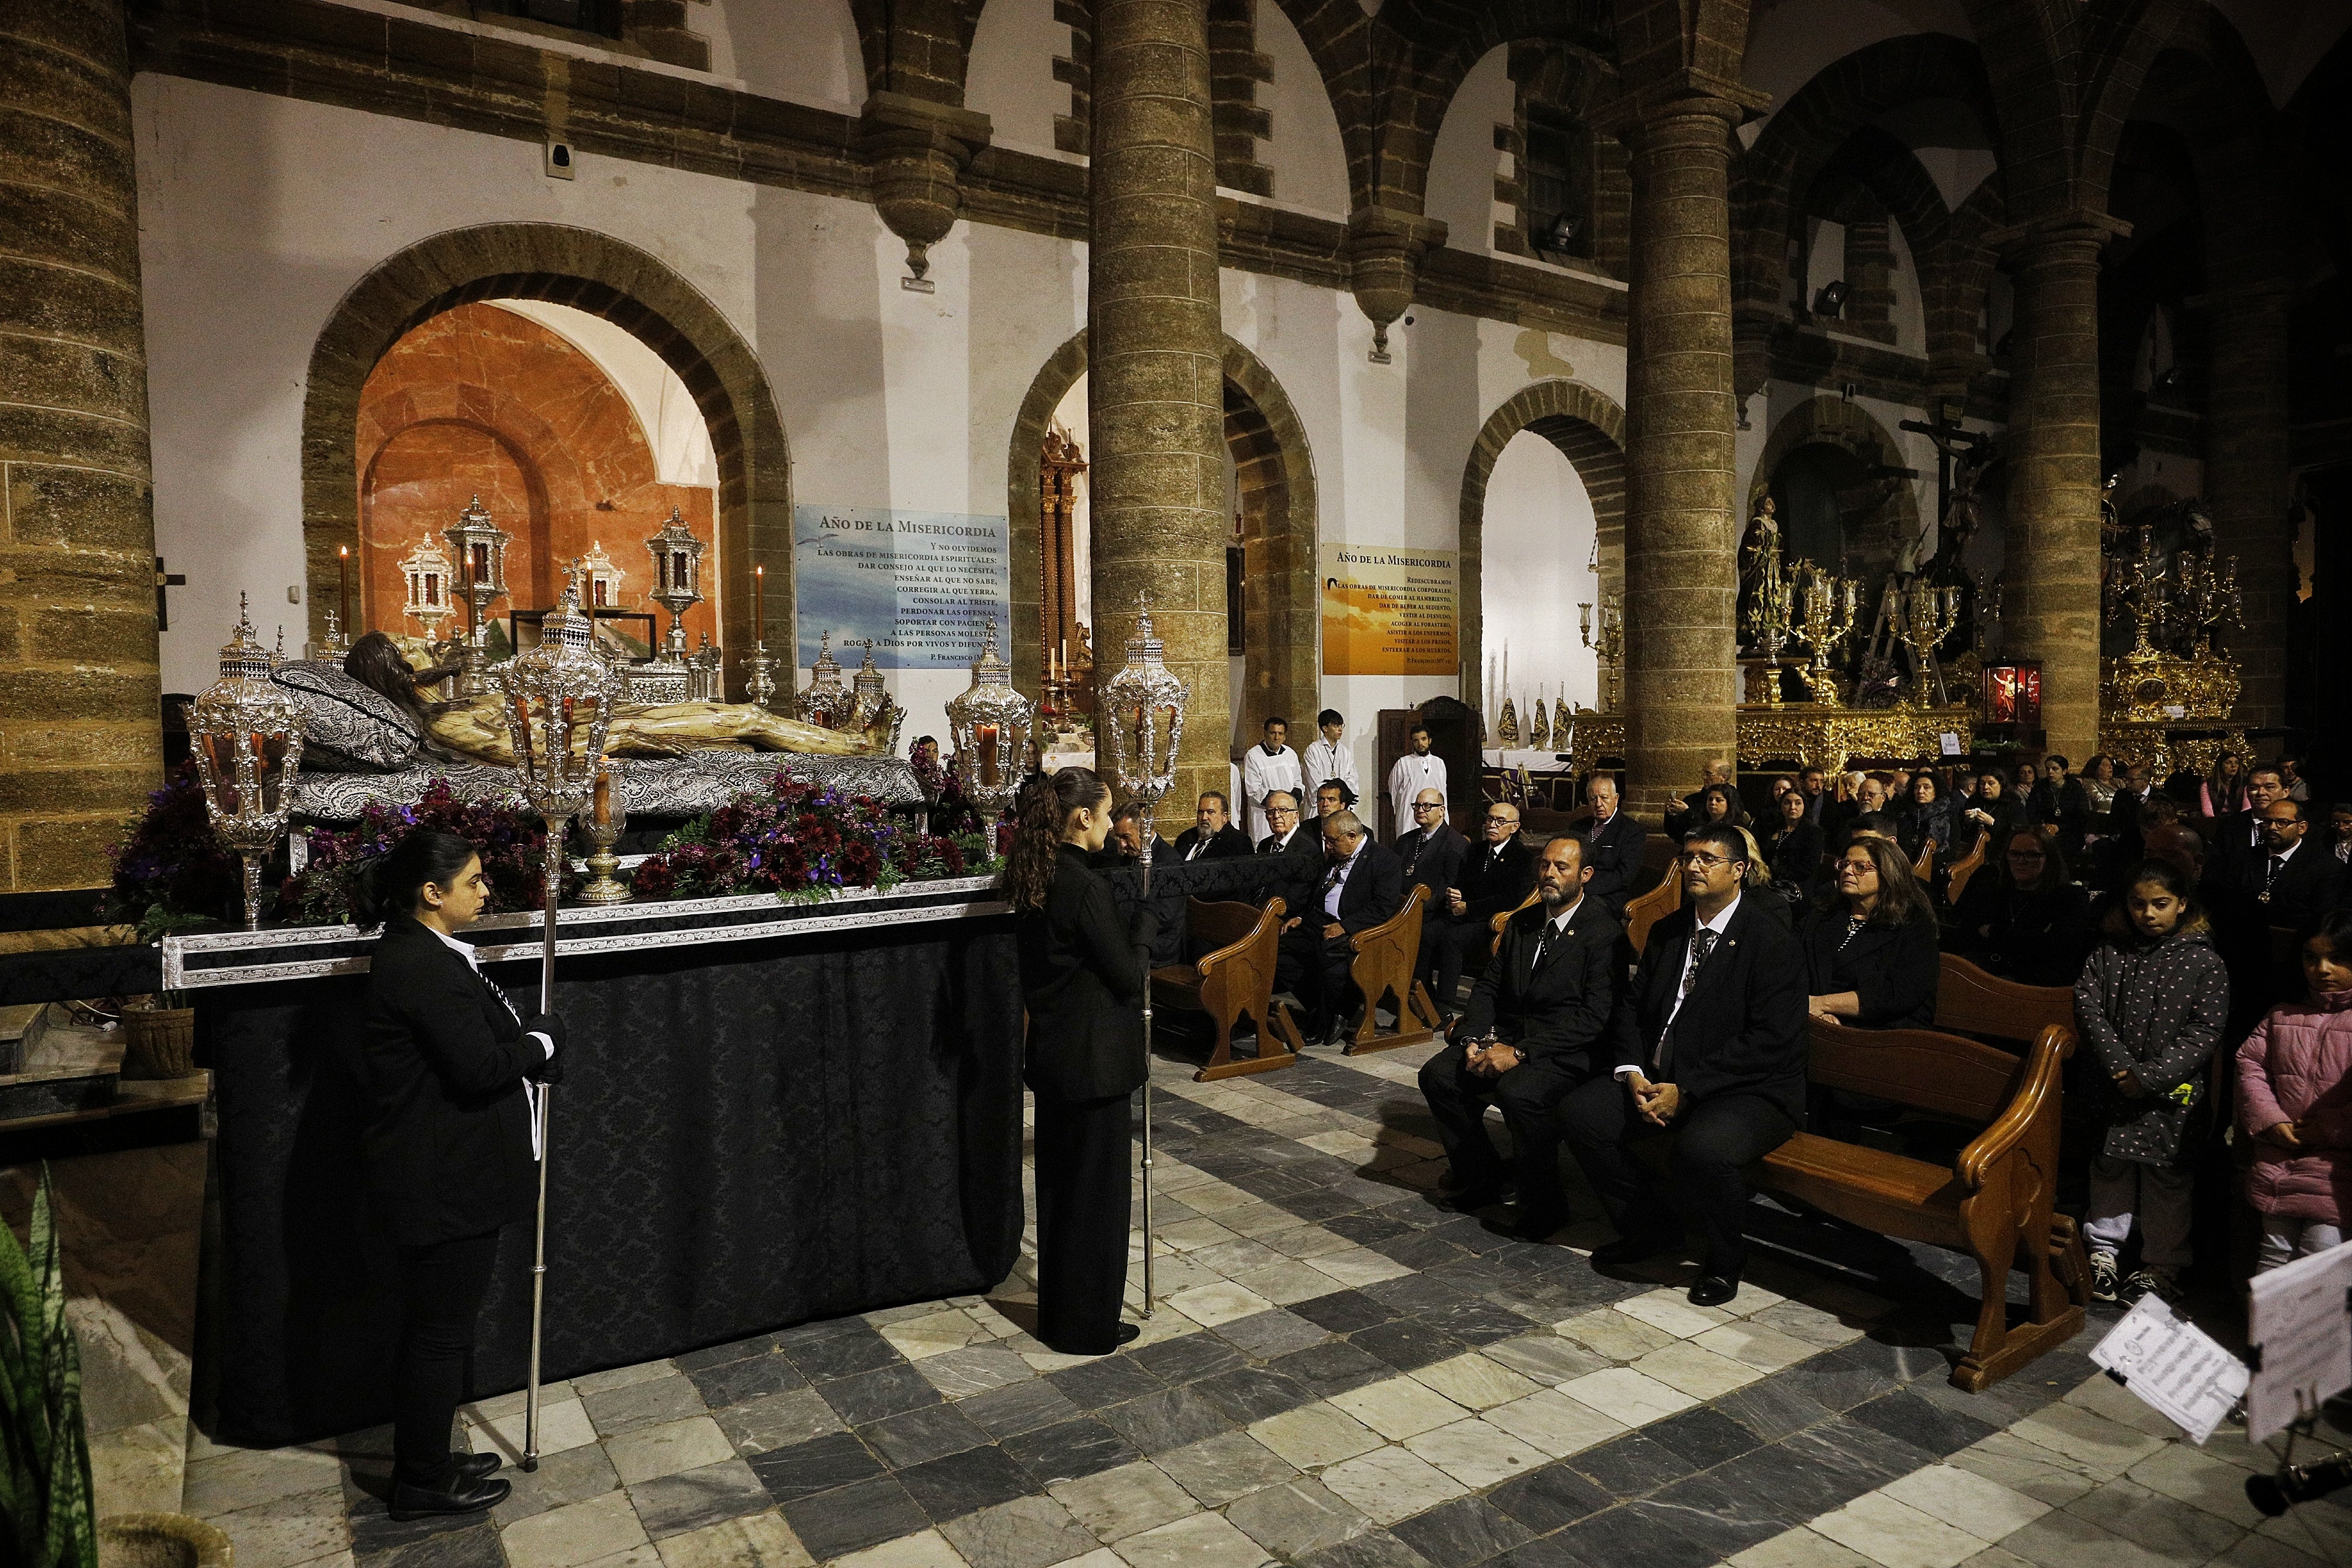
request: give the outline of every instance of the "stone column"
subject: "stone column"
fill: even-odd
[[[2205,497],[2213,517],[2217,555],[2236,558],[2245,627],[2224,633],[2224,646],[2240,661],[2243,681],[2235,716],[2250,726],[2274,727],[2285,723],[2285,655],[2297,585],[2287,514],[2289,470],[2288,318],[2292,289],[2284,280],[2269,279],[2216,290],[2208,299],[2211,350],[2206,438]]]
[[[1736,89],[1720,83],[1718,92],[1686,89],[1623,111],[1619,133],[1632,145],[1633,209],[1626,388],[1628,423],[1623,708],[1627,717],[1627,802],[1635,814],[1655,820],[1670,798],[1695,788],[1708,762],[1735,758],[1738,674],[1735,643],[1737,511],[1727,171],[1731,126],[1742,113]]]
[[[1099,0],[1094,9],[1089,328],[1090,544],[1097,679],[1118,670],[1140,591],[1166,643],[1166,661],[1191,690],[1178,777],[1160,816],[1170,825],[1186,819],[1200,790],[1226,788],[1232,728],[1226,638],[1223,371],[1207,0]]]
[[[2047,747],[2079,764],[2098,748],[2101,606],[2099,587],[2100,397],[2096,310],[2099,250],[2121,225],[2102,214],[2079,214],[2009,231],[2000,238],[2015,284],[2010,415],[2005,446],[2008,473],[2005,591],[2001,628],[2009,653],[2042,662],[2042,711]]]
[[[126,41],[121,0],[0,0],[0,820],[6,886],[17,890],[102,884],[109,877],[104,850],[160,776],[160,718],[153,533]]]

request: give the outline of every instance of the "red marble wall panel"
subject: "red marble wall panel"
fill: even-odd
[[[429,531],[436,540],[477,494],[498,525],[514,536],[506,559],[509,596],[490,606],[489,616],[552,606],[562,591],[563,565],[599,543],[623,575],[617,602],[655,612],[665,633],[668,617],[644,598],[652,585],[652,563],[644,544],[677,507],[707,547],[701,570],[707,594],[719,582],[713,490],[659,483],[653,452],[627,401],[592,359],[531,319],[478,303],[444,312],[407,333],[379,362],[364,385],[359,422],[361,558],[353,570],[358,630],[382,629],[396,636],[419,636],[423,625],[404,613],[405,583],[398,566]],[[706,601],[685,617],[690,644],[718,631],[714,607]]]

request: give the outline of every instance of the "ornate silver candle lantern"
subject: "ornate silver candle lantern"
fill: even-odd
[[[1158,803],[1173,785],[1188,693],[1184,684],[1163,663],[1164,643],[1154,632],[1142,595],[1139,591],[1136,626],[1127,643],[1125,666],[1101,688],[1097,712],[1097,736],[1108,738],[1109,771],[1114,785],[1147,809],[1143,823],[1147,858],[1156,831],[1152,821]]]
[[[683,521],[681,511],[674,507],[670,517],[659,532],[646,541],[655,564],[655,588],[648,597],[670,612],[671,625],[664,651],[665,660],[682,663],[688,655],[688,643],[681,619],[686,612],[704,600],[699,589],[699,564],[706,548]]]
[[[242,593],[239,617],[230,643],[221,649],[218,680],[191,705],[189,734],[211,821],[219,839],[242,861],[245,927],[257,930],[260,867],[288,823],[302,747],[302,712],[291,695],[270,681],[271,653],[256,641]]]
[[[1034,706],[1013,686],[1010,667],[1000,659],[995,647],[996,622],[988,621],[982,653],[971,666],[972,685],[945,705],[963,791],[992,821],[1010,808],[1019,789],[1034,719]]]
[[[865,657],[852,683],[853,700],[850,716],[843,727],[864,732],[887,719],[890,729],[886,749],[895,752],[906,711],[893,702],[874,656],[876,639],[864,639]],[[854,642],[849,646],[862,645]]]
[[[482,629],[488,607],[507,594],[503,553],[512,536],[497,527],[477,496],[443,536],[458,559],[457,593],[468,611],[460,646],[461,671],[457,679],[459,696],[481,696],[491,689],[485,674],[489,662]]]
[[[800,693],[795,700],[796,715],[802,721],[833,728],[843,727],[854,708],[856,694],[842,683],[840,665],[829,651],[830,632],[821,633],[820,655],[813,667],[812,685]]]
[[[723,700],[723,660],[719,650],[712,645],[709,632],[702,633],[699,649],[688,658],[689,700],[697,702],[718,702]]]
[[[428,530],[415,549],[398,564],[407,590],[403,613],[421,622],[427,643],[438,643],[440,624],[450,615],[454,600],[449,558],[436,543]]]

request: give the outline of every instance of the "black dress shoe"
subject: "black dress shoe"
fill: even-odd
[[[503,1461],[501,1456],[493,1451],[456,1458],[453,1462],[455,1474],[463,1480],[474,1480],[488,1477],[500,1469]]]
[[[1623,1267],[1640,1262],[1666,1251],[1679,1244],[1679,1237],[1652,1234],[1624,1237],[1594,1249],[1591,1256],[1591,1264],[1598,1268]]]
[[[1515,1214],[1508,1228],[1511,1234],[1522,1240],[1536,1243],[1543,1242],[1570,1222],[1570,1217],[1565,1208],[1528,1211],[1523,1207]]]
[[[1108,1355],[1140,1336],[1139,1325],[1121,1322],[1116,1328],[1108,1344],[1098,1346],[1055,1345],[1049,1344],[1048,1348],[1059,1354],[1085,1356]]]
[[[1459,1214],[1472,1214],[1503,1201],[1507,1192],[1506,1186],[1499,1183],[1486,1183],[1465,1188],[1444,1199],[1444,1206]]]
[[[1708,1272],[1700,1274],[1694,1281],[1688,1292],[1688,1301],[1695,1305],[1704,1307],[1716,1307],[1730,1301],[1737,1295],[1738,1289],[1738,1276]]]
[[[487,1511],[503,1500],[511,1493],[511,1483],[505,1479],[469,1479],[454,1471],[444,1487],[428,1489],[395,1480],[389,1501],[391,1518],[403,1521],[435,1516],[458,1515]]]

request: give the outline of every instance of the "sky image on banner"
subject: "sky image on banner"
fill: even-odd
[[[1325,543],[1319,549],[1322,618],[1323,674],[1458,676],[1458,555],[1456,551]]]
[[[799,666],[814,664],[822,634],[830,632],[832,649],[845,667],[854,667],[863,654],[844,652],[848,643],[873,638],[876,666],[885,669],[966,668],[979,656],[987,621],[996,621],[1001,645],[1011,626],[1009,529],[1006,517],[877,508],[795,506],[793,560]]]

